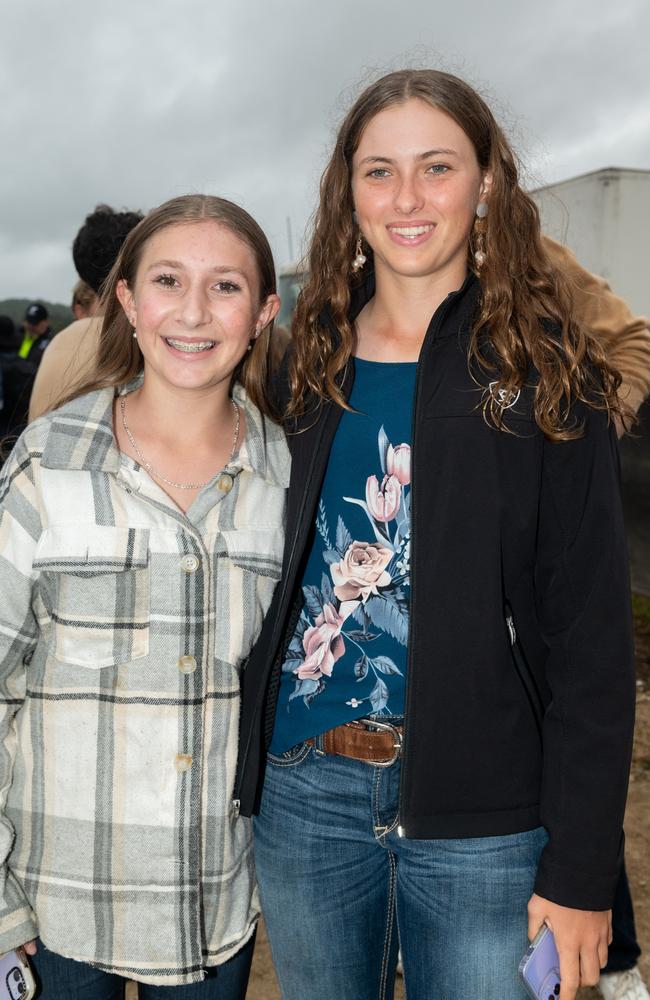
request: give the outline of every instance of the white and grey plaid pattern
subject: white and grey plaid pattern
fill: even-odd
[[[0,477],[0,763],[0,953],[38,934],[53,951],[144,982],[172,985],[201,981],[204,966],[226,961],[252,933],[257,915],[249,822],[234,815],[231,801],[236,761],[240,673],[280,575],[289,455],[281,430],[264,419],[237,388],[246,416],[246,440],[239,457],[227,467],[232,479],[205,487],[185,516],[135,463],[120,455],[112,435],[112,391],[91,393],[32,425],[21,438]]]

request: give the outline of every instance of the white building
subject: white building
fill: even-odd
[[[650,170],[606,168],[538,189],[530,193],[539,207],[544,232],[570,247],[583,265],[593,272],[605,277],[614,291],[626,300],[634,313],[650,317]],[[641,422],[633,437],[626,437],[621,445],[623,496],[630,552],[633,588],[650,595],[650,401],[646,401],[640,412]]]
[[[530,193],[540,209],[543,231],[572,249],[580,262],[590,270],[606,278],[614,291],[626,300],[635,314],[650,315],[650,171],[611,167],[602,169],[537,189]]]

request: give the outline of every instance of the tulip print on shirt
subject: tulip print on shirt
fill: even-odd
[[[357,361],[350,405],[355,409],[342,415],[332,449],[317,512],[313,544],[303,578],[303,609],[285,656],[271,753],[281,753],[302,740],[345,722],[368,715],[387,717],[403,714],[408,619],[411,459],[409,442],[416,365]]]

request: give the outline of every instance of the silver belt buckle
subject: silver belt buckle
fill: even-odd
[[[403,743],[403,737],[396,727],[389,723],[379,721],[371,719],[362,719],[363,724],[373,728],[379,731],[392,732],[395,740],[393,746],[394,752],[392,758],[385,762],[367,761],[368,764],[381,768],[389,767],[397,761],[401,755]]]

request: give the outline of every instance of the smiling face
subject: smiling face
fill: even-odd
[[[374,252],[377,282],[387,273],[408,277],[437,276],[448,280],[450,289],[459,287],[466,275],[468,242],[478,203],[488,197],[490,179],[480,171],[473,144],[457,123],[444,112],[417,97],[378,112],[363,131],[352,161],[352,193],[358,224],[364,237]]]
[[[156,381],[182,389],[203,389],[221,385],[229,386],[233,373],[244,356],[251,341],[275,316],[279,307],[279,298],[272,294],[261,304],[259,300],[259,274],[253,251],[224,225],[212,220],[170,225],[156,232],[144,246],[132,288],[122,281],[117,285],[117,295],[129,321],[137,330],[138,343],[144,359],[145,378],[150,384]]]

